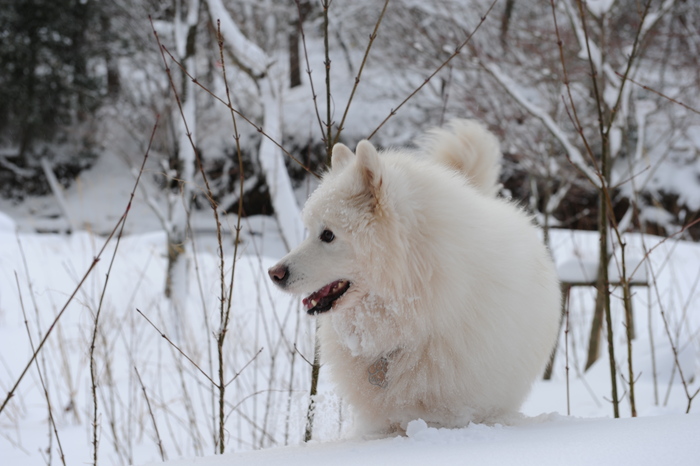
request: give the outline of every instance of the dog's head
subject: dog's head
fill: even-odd
[[[401,255],[391,254],[396,242],[391,237],[395,232],[395,215],[387,190],[383,162],[375,147],[369,141],[360,141],[355,153],[342,144],[336,144],[333,149],[331,170],[325,175],[321,184],[308,200],[304,209],[303,216],[309,235],[304,241],[269,270],[269,276],[276,285],[288,292],[305,296],[303,303],[308,313],[314,315],[334,309],[351,307],[357,300],[372,294],[381,295],[382,290],[377,290],[378,283],[387,283],[386,276],[379,282],[383,269],[382,260],[396,260]]]

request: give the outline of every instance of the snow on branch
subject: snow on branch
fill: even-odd
[[[0,166],[12,172],[19,177],[31,178],[35,175],[34,171],[29,169],[23,168],[13,163],[9,160],[5,158],[1,153],[0,156]]]
[[[268,137],[263,137],[259,150],[259,159],[265,175],[270,192],[271,200],[284,242],[289,250],[297,246],[304,238],[305,228],[301,220],[301,213],[297,203],[281,151],[274,141],[282,139],[280,100],[275,98],[270,87],[271,82],[262,82],[260,87],[264,110],[264,127]]]
[[[514,100],[533,116],[540,120],[550,132],[563,146],[571,163],[578,169],[597,187],[599,187],[599,178],[585,161],[579,149],[574,146],[560,126],[556,123],[546,111],[532,102],[526,99],[519,85],[501,71],[500,67],[493,63],[482,63],[483,67],[491,74]]]
[[[640,29],[640,36],[643,38],[655,25],[658,21],[662,17],[676,4],[676,0],[666,0],[659,8],[657,11],[648,13],[644,19],[643,23]]]
[[[587,60],[590,52],[590,58],[595,68],[599,73],[603,72],[611,84],[615,89],[619,89],[620,85],[620,79],[609,64],[605,62],[601,51],[597,44],[591,40],[591,38],[586,36],[581,20],[568,1],[564,1],[563,3],[580,47],[579,58]]]
[[[586,6],[589,12],[598,18],[599,18],[603,15],[608,13],[614,4],[614,0],[586,0]]]
[[[221,33],[225,40],[226,47],[230,49],[238,62],[257,76],[263,76],[268,68],[271,60],[263,50],[250,40],[245,37],[233,20],[231,16],[221,0],[206,0],[211,19],[215,22],[218,20],[220,24]]]
[[[305,229],[301,220],[301,215],[280,147],[276,141],[282,141],[281,112],[281,101],[273,92],[274,82],[266,73],[271,61],[267,54],[259,47],[243,35],[224,6],[221,0],[206,0],[212,21],[218,20],[221,33],[224,39],[224,46],[233,54],[239,65],[251,72],[257,81],[263,106],[263,127],[257,129],[264,134],[259,149],[259,159],[270,193],[270,197],[285,245],[290,250],[303,241]]]
[[[579,58],[588,59],[590,53],[590,59],[597,72],[603,74],[608,80],[610,87],[604,94],[604,99],[610,108],[614,108],[622,82],[620,75],[616,72],[605,58],[600,48],[585,32],[582,20],[576,12],[570,2],[566,0],[563,3],[580,47]],[[647,34],[656,24],[674,5],[677,0],[665,0],[661,6],[655,11],[644,14],[641,19],[642,23],[639,29],[639,39],[643,40]],[[586,5],[593,15],[598,16],[608,13],[614,2],[607,0],[598,0],[594,3],[587,2]],[[629,107],[629,89],[622,95],[622,104],[618,111],[623,118],[627,118]],[[627,57],[629,61],[636,57]]]

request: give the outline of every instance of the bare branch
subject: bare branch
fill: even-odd
[[[471,40],[474,35],[489,16],[497,1],[498,0],[493,0],[485,14],[481,17],[479,22],[475,28],[460,45],[458,45],[453,53],[441,64],[413,91],[395,108],[391,109],[389,114],[375,129],[367,138],[369,140],[382,128],[387,121],[397,113],[399,109],[419,92],[424,86],[430,82],[432,78],[436,75],[452,61]]]

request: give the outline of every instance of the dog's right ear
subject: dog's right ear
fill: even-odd
[[[336,143],[332,149],[331,166],[332,169],[339,169],[343,168],[348,165],[354,156],[354,154],[348,147],[341,143]]]
[[[357,146],[356,151],[359,167],[367,189],[379,203],[380,198],[382,183],[382,179],[378,152],[374,146],[367,140],[361,140]]]

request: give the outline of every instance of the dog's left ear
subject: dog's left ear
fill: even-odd
[[[336,143],[333,147],[332,151],[331,164],[331,169],[339,169],[345,167],[353,159],[354,155],[348,147],[341,143]]]
[[[357,162],[366,186],[375,199],[379,199],[379,192],[382,184],[382,180],[380,168],[379,156],[375,147],[367,140],[363,140],[358,143],[356,150]]]

